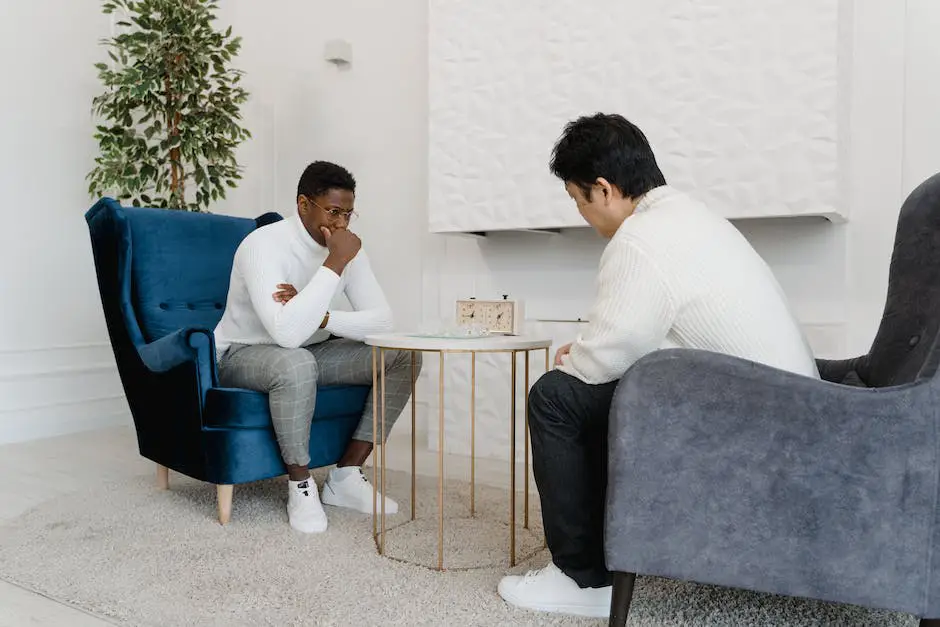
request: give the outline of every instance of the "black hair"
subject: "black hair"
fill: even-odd
[[[316,198],[331,189],[340,189],[355,192],[356,183],[352,174],[343,167],[330,162],[322,161],[315,161],[306,167],[299,180],[297,191],[298,200],[301,195],[311,199]]]
[[[591,116],[583,116],[567,124],[562,135],[553,148],[550,166],[551,172],[563,181],[576,184],[590,200],[592,186],[598,177],[602,177],[618,188],[625,197],[636,198],[656,187],[667,184],[647,139],[639,128],[620,115],[598,113]]]

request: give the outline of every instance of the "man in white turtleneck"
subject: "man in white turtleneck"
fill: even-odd
[[[274,430],[288,474],[288,515],[291,527],[309,533],[326,531],[327,523],[317,486],[308,471],[310,430],[318,385],[372,385],[372,349],[362,342],[367,335],[390,331],[394,325],[391,311],[358,237],[347,228],[354,216],[355,180],[345,168],[322,160],[307,166],[297,188],[297,213],[251,232],[236,250],[225,311],[215,330],[219,378],[222,386],[244,388],[268,393]],[[373,489],[360,468],[372,451],[373,410],[370,393],[363,416],[345,452],[323,485],[322,503],[372,513]],[[411,353],[386,351],[385,430],[376,441],[383,444],[411,394]],[[345,296],[353,311],[332,309],[338,296]],[[397,513],[397,503],[386,497],[386,513]],[[416,354],[416,369],[421,369],[420,354]]]
[[[611,598],[611,575],[606,569],[603,545],[607,463],[607,427],[612,398],[619,379],[641,357],[662,348],[683,347],[732,355],[811,377],[819,377],[812,353],[771,270],[735,227],[696,199],[667,185],[644,133],[622,116],[599,114],[572,121],[554,148],[551,170],[562,182],[584,219],[607,241],[597,276],[597,295],[582,335],[558,351],[554,370],[539,378],[529,395],[529,420],[533,454],[533,468],[541,499],[543,525],[552,560],[548,566],[524,576],[505,576],[497,589],[506,602],[529,609],[602,617],[608,616]]]

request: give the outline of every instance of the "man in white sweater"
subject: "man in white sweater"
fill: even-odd
[[[372,349],[361,341],[368,335],[392,330],[392,313],[358,237],[347,228],[354,215],[355,180],[349,172],[336,164],[321,161],[310,164],[301,175],[297,192],[297,213],[279,222],[259,228],[245,238],[236,251],[225,311],[215,331],[220,384],[268,393],[273,426],[288,473],[288,516],[291,527],[309,533],[326,531],[327,521],[316,485],[308,470],[311,419],[315,410],[317,385],[372,385]],[[345,452],[323,485],[323,503],[372,513],[373,490],[360,468],[372,451],[373,432],[372,397],[370,393],[363,416]],[[382,445],[411,394],[411,353],[386,352],[385,431],[377,440]],[[334,309],[341,295],[346,297],[353,311]],[[397,513],[397,503],[386,497],[386,512]],[[420,354],[416,354],[416,370],[421,369]]]
[[[620,115],[597,114],[570,122],[554,148],[550,169],[563,183],[584,219],[609,241],[602,255],[597,281],[597,296],[584,331],[574,342],[559,349],[555,359],[556,369],[539,378],[530,394],[529,415],[533,454],[533,468],[541,499],[544,531],[553,562],[523,577],[507,576],[499,583],[499,592],[506,601],[523,608],[604,617],[610,612],[611,588],[603,552],[604,508],[607,474],[607,427],[612,398],[619,379],[642,356],[665,347],[686,347],[731,355],[817,378],[816,362],[771,270],[733,225],[690,196],[668,186],[643,132]]]

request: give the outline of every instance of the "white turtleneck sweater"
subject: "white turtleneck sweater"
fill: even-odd
[[[315,243],[296,214],[284,220],[256,229],[241,242],[235,254],[226,306],[222,317],[214,332],[218,358],[222,356],[231,344],[273,344],[288,348],[295,348],[323,341],[331,335],[362,341],[367,335],[390,331],[393,325],[392,313],[381,288],[373,273],[365,251],[361,250],[340,275],[322,265],[328,255],[328,249]],[[275,302],[273,295],[280,283],[289,283],[297,289],[298,294],[287,303]],[[354,311],[341,311],[333,308],[341,294],[347,298]],[[318,329],[328,310],[331,316],[325,329]]]
[[[619,379],[636,360],[657,349],[675,347],[701,349],[736,356],[811,377],[819,376],[810,348],[771,269],[731,223],[687,195],[666,185],[645,193],[632,215],[623,222],[602,253],[597,282],[597,296],[584,331],[577,339],[559,369],[589,384],[599,384]]]

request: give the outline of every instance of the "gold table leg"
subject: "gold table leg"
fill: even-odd
[[[471,425],[471,455],[470,478],[470,486],[471,490],[470,499],[470,514],[473,518],[475,514],[475,385],[476,363],[476,354],[474,351],[471,355],[471,405],[470,409]]]
[[[444,352],[440,350],[439,355],[439,449],[438,462],[439,482],[438,491],[439,513],[439,551],[438,570],[443,571],[443,540],[444,518]]]
[[[530,359],[530,353],[527,349],[525,352],[525,397],[524,420],[524,521],[524,528],[529,530],[529,409],[529,381]]]
[[[411,430],[411,519],[413,522],[416,518],[416,420],[416,355],[415,351],[411,351],[411,417],[412,421]]]
[[[512,363],[511,368],[511,402],[510,465],[510,472],[511,474],[510,485],[510,567],[515,566],[516,558],[515,538],[516,486],[516,470],[515,466],[516,446],[516,409],[517,355],[516,351],[512,351],[511,354]]]
[[[381,433],[379,438],[381,443],[381,492],[382,496],[381,505],[381,549],[380,554],[385,555],[386,525],[386,450],[385,441],[386,407],[386,386],[385,349],[381,349],[381,369],[380,373],[381,379]]]
[[[376,453],[377,447],[378,415],[378,401],[377,397],[378,391],[378,374],[377,359],[378,347],[373,347],[372,355],[373,375],[372,397],[373,425],[373,500],[373,539],[378,549],[377,514],[377,499],[378,483],[377,478],[378,466]]]

